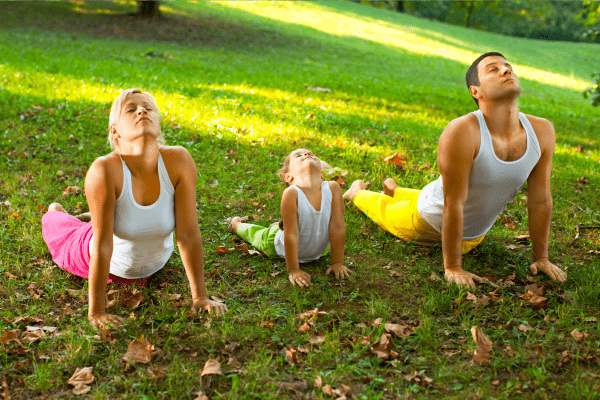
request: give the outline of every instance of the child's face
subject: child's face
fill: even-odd
[[[307,174],[314,172],[316,168],[321,175],[321,163],[319,159],[310,151],[306,149],[297,149],[291,153],[288,173],[285,175],[290,175],[286,179],[287,182],[289,177],[289,182],[291,182],[295,176],[296,179],[302,175]]]

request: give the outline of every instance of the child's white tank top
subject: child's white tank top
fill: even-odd
[[[297,209],[299,233],[298,250],[298,261],[303,263],[319,259],[322,254],[330,246],[329,235],[329,226],[331,215],[332,194],[328,182],[324,181],[321,185],[321,194],[322,192],[320,211],[316,211],[310,203],[302,190],[293,184],[292,187],[298,192],[298,205]],[[279,256],[285,257],[284,238],[284,231],[280,230],[276,234],[274,241],[275,248]]]
[[[126,164],[122,159],[123,171],[123,187],[115,206],[114,219],[113,251],[110,266],[110,273],[124,278],[133,279],[148,277],[162,268],[170,257],[174,249],[173,234],[175,227],[174,190],[161,155],[159,153],[158,167],[160,186],[160,194],[158,199],[154,204],[147,206],[140,205],[135,201],[132,190],[131,174]]]

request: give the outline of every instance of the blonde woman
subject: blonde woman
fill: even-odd
[[[85,179],[85,192],[91,216],[91,224],[66,213],[60,204],[52,203],[42,219],[43,235],[54,260],[61,268],[74,274],[89,279],[89,320],[93,326],[102,326],[107,323],[118,325],[124,321],[119,317],[105,313],[106,282],[145,285],[147,278],[164,267],[174,250],[174,232],[191,289],[193,306],[220,315],[227,311],[225,304],[209,300],[205,286],[201,235],[196,215],[196,200],[197,168],[189,152],[181,146],[165,146],[160,125],[160,114],[153,96],[138,89],[129,89],[122,92],[113,103],[109,120],[109,141],[113,150],[110,154],[97,158],[90,167]]]

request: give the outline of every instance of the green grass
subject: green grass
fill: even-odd
[[[327,398],[313,383],[316,375],[335,388],[349,384],[352,398],[593,398],[598,396],[597,365],[592,357],[599,357],[600,326],[596,319],[600,294],[599,229],[582,230],[576,240],[576,225],[598,226],[600,159],[597,137],[600,113],[580,96],[600,60],[599,45],[532,41],[474,31],[347,2],[285,3],[164,3],[164,20],[149,23],[123,15],[136,9],[132,3],[78,2],[24,3],[0,2],[0,236],[0,330],[25,329],[25,324],[8,322],[18,316],[36,316],[62,333],[24,345],[26,352],[18,353],[16,344],[0,345],[0,364],[11,398],[72,397],[67,381],[77,366],[94,366],[91,398],[194,398],[199,390],[214,398]],[[285,155],[296,147],[307,147],[332,165],[348,170],[347,182],[363,177],[377,191],[384,177],[393,176],[403,186],[420,188],[437,176],[436,153],[438,136],[449,121],[475,109],[463,82],[470,61],[485,50],[501,51],[514,64],[522,82],[521,111],[550,119],[558,132],[553,178],[554,212],[550,248],[551,259],[569,270],[569,281],[557,286],[540,276],[534,280],[545,285],[546,307],[533,310],[518,297],[526,292],[531,250],[527,244],[509,250],[515,235],[527,233],[526,188],[507,209],[480,246],[463,258],[468,270],[502,279],[516,272],[516,285],[498,290],[501,301],[478,309],[457,300],[467,291],[429,278],[432,273],[443,276],[441,247],[426,249],[402,242],[382,231],[351,205],[346,206],[346,261],[356,273],[343,283],[324,275],[329,258],[308,265],[315,285],[306,291],[291,287],[286,279],[284,261],[232,253],[216,255],[217,245],[233,246],[234,239],[219,221],[231,215],[258,215],[262,225],[277,220],[282,186],[276,174]],[[135,310],[118,305],[110,311],[131,319],[113,343],[99,340],[87,322],[87,282],[55,268],[41,235],[42,208],[57,200],[72,212],[88,209],[83,194],[62,195],[67,186],[83,187],[85,171],[96,157],[110,151],[106,141],[108,110],[120,89],[137,86],[154,94],[163,113],[163,129],[168,143],[186,146],[199,166],[198,217],[203,235],[208,291],[224,299],[231,311],[223,318],[185,316],[191,305],[188,283],[178,254],[142,289],[145,299]],[[374,319],[411,325],[415,333],[404,339],[392,337],[398,362],[379,361],[360,338],[368,336],[371,345],[384,333],[383,326],[371,327]],[[310,346],[307,335],[299,333],[298,313],[318,307],[330,313],[315,322],[326,335],[325,344]],[[148,365],[127,363],[121,359],[130,341],[143,335],[160,351]],[[470,363],[474,345],[469,330],[479,324],[495,344],[489,362],[478,366]],[[224,376],[199,377],[207,358],[220,359]],[[289,366],[283,348],[291,345],[299,350],[300,365]],[[396,151],[408,159],[401,170],[382,161]],[[415,371],[434,380],[430,386],[403,378]],[[295,392],[280,384],[304,379],[307,385]],[[578,343],[569,334],[574,328],[590,336]],[[482,285],[471,292],[480,297],[494,288]],[[238,371],[226,363],[234,355],[243,366]],[[183,294],[180,307],[167,299],[174,293]],[[402,276],[392,278],[384,267],[390,263]],[[332,93],[313,92],[308,86],[328,87]],[[573,354],[568,362],[559,362],[562,351]],[[162,378],[150,377],[152,368],[166,373]],[[515,230],[504,227],[503,218],[515,222]],[[535,330],[519,331],[520,324],[528,324]],[[261,326],[265,320],[274,324],[272,329]],[[541,345],[543,359],[534,351]]]

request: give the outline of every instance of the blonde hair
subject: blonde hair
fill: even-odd
[[[154,98],[148,92],[144,92],[138,88],[133,88],[122,91],[114,101],[111,108],[108,125],[108,141],[113,151],[115,147],[115,143],[112,137],[111,128],[119,122],[121,110],[127,97],[133,94],[142,94],[146,96],[157,114],[160,122],[162,115]],[[165,141],[162,129],[157,141],[161,144],[165,144]]]

